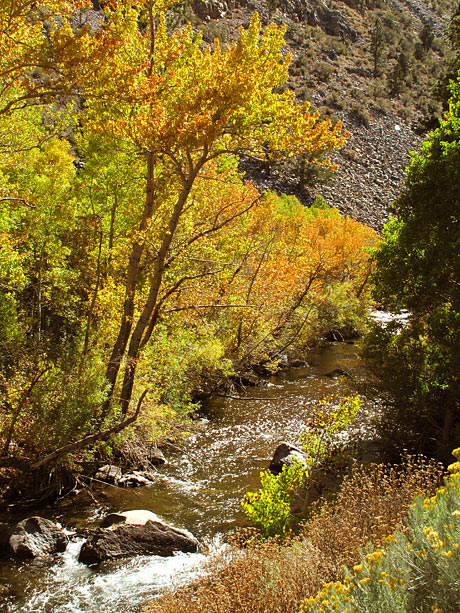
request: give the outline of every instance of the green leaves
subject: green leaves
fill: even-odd
[[[308,410],[308,418],[305,431],[301,435],[300,439],[306,454],[306,465],[296,462],[290,465],[284,465],[280,474],[274,475],[268,470],[260,472],[261,488],[256,492],[248,492],[241,504],[245,513],[250,520],[261,528],[264,537],[286,534],[290,525],[294,520],[291,510],[292,497],[295,489],[302,487],[308,487],[311,469],[322,465],[325,459],[331,456],[334,446],[337,442],[337,435],[345,430],[355,419],[362,403],[358,396],[352,396],[341,398],[331,396]]]
[[[393,338],[387,333],[373,334],[367,345],[367,351],[374,368],[379,364],[378,380],[390,398],[392,422],[405,421],[404,413],[416,415],[409,423],[414,428],[413,437],[428,446],[427,451],[443,455],[448,452],[450,431],[460,420],[458,400],[460,396],[459,353],[460,325],[460,107],[459,82],[453,88],[449,112],[423,144],[420,155],[414,154],[407,174],[406,189],[395,202],[396,217],[385,226],[382,243],[373,256],[377,267],[374,277],[376,298],[393,310],[406,309],[410,311],[410,324]],[[405,369],[405,382],[400,378],[403,365]],[[425,417],[417,423],[417,415]]]
[[[310,466],[318,465],[332,454],[333,448],[337,443],[337,435],[347,429],[355,420],[358,412],[363,404],[359,396],[351,396],[340,398],[334,395],[328,398],[320,401],[314,406],[308,409],[306,429],[302,434],[300,439],[307,457],[307,461]]]
[[[294,489],[301,486],[306,474],[306,468],[300,464],[295,464],[288,466],[283,466],[282,472],[278,475],[274,475],[268,470],[260,472],[261,488],[258,492],[248,492],[241,504],[245,513],[250,520],[261,527],[263,535],[267,537],[278,535],[285,535],[294,518],[291,513],[291,494]]]

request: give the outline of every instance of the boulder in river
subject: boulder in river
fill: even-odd
[[[158,522],[163,523],[160,517],[148,510],[131,510],[118,513],[110,513],[103,518],[101,522],[101,528],[109,528],[117,524],[123,523],[127,524],[144,525],[148,521]]]
[[[118,481],[118,485],[122,487],[139,487],[143,486],[150,485],[154,482],[154,474],[150,472],[146,471],[133,471],[130,473],[126,473],[121,476]]]
[[[35,516],[18,523],[14,529],[9,539],[9,550],[16,556],[22,558],[33,558],[42,557],[47,555],[65,551],[68,541],[68,537],[64,532],[60,526],[50,520]]]
[[[308,363],[304,360],[299,359],[295,359],[289,363],[289,366],[293,368],[304,368],[308,366]]]
[[[350,375],[348,372],[340,368],[336,368],[336,369],[322,375],[333,379],[337,379],[341,377],[349,377]]]
[[[122,475],[122,471],[120,467],[113,465],[108,464],[99,468],[95,476],[95,478],[101,481],[111,484],[117,485],[119,480]]]
[[[155,445],[153,445],[148,448],[147,453],[147,458],[150,463],[154,465],[162,465],[166,463],[166,459],[164,455],[160,449]]]
[[[306,466],[307,464],[306,456],[304,452],[291,444],[283,442],[276,449],[269,466],[269,470],[276,475],[282,472],[283,466],[289,466],[295,463],[300,463]]]
[[[149,511],[141,510],[134,510],[121,513],[113,513],[104,518],[101,528],[94,533],[83,545],[79,555],[79,561],[89,565],[94,565],[104,561],[139,555],[157,555],[166,557],[178,551],[195,553],[198,549],[198,542],[192,534],[185,530],[181,530],[163,522],[159,517]]]

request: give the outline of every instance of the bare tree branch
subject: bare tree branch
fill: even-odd
[[[56,450],[37,461],[29,465],[29,470],[36,470],[50,463],[60,457],[74,451],[82,449],[98,441],[107,439],[111,436],[121,431],[136,421],[140,412],[143,401],[149,390],[145,389],[141,395],[138,402],[135,413],[130,417],[110,428],[95,434],[87,436],[77,441],[68,444]]]

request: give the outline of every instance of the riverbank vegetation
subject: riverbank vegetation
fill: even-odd
[[[460,587],[458,576],[460,561],[460,463],[457,461],[449,467],[450,475],[445,480],[445,485],[439,488],[434,496],[425,498],[419,497],[410,509],[404,531],[398,531],[386,538],[383,548],[363,554],[360,563],[344,571],[345,576],[343,582],[329,582],[315,597],[307,599],[299,610],[304,613],[362,612],[369,613],[380,611],[384,613],[421,611],[426,612],[449,613],[457,611],[460,598]],[[460,455],[460,448],[453,452],[457,459]]]
[[[414,154],[407,174],[406,189],[394,204],[394,217],[385,228],[381,242],[375,253],[376,270],[373,278],[376,298],[394,312],[407,311],[406,322],[397,321],[385,327],[377,326],[367,338],[365,355],[375,375],[375,393],[383,399],[384,409],[379,431],[398,450],[405,446],[446,461],[450,454],[449,449],[458,442],[460,433],[460,249],[459,213],[460,173],[460,88],[458,80],[452,84],[449,111],[424,143],[420,154]]]
[[[361,329],[367,308],[370,266],[365,249],[377,242],[374,231],[327,208],[305,208],[293,197],[259,192],[239,173],[240,156],[272,161],[307,155],[311,163],[331,168],[330,153],[348,138],[340,123],[323,122],[306,104],[296,105],[293,92],[284,89],[290,58],[282,55],[284,29],[271,24],[263,33],[257,14],[231,45],[208,44],[189,26],[169,28],[169,5],[147,0],[139,3],[109,2],[98,12],[88,2],[29,1],[1,3],[0,73],[4,82],[0,95],[1,174],[0,323],[0,467],[31,472],[64,461],[90,459],[95,449],[111,450],[105,441],[129,438],[135,420],[149,439],[168,434],[168,422],[181,419],[194,409],[193,398],[214,388],[224,378],[257,362],[272,371],[280,359],[303,351],[328,329]]]
[[[190,586],[166,594],[150,603],[146,610],[150,613],[194,613],[205,610],[214,613],[297,613],[307,597],[315,597],[325,583],[344,580],[344,565],[351,567],[359,562],[361,550],[369,543],[376,548],[383,547],[386,538],[396,530],[405,530],[407,514],[415,496],[435,492],[443,470],[439,464],[416,457],[407,457],[401,465],[392,467],[383,465],[355,466],[343,483],[334,501],[316,506],[310,519],[304,523],[297,537],[282,543],[272,540],[241,549],[231,548],[210,561],[203,578]]]
[[[318,469],[331,472],[335,477],[352,456],[353,442],[350,435],[340,441],[339,436],[355,421],[362,406],[362,400],[357,396],[337,398],[333,394],[330,398],[319,401],[315,407],[309,407],[304,433],[300,435],[303,453],[302,457],[296,456],[293,461],[284,463],[280,474],[274,474],[268,469],[260,473],[261,487],[259,491],[246,493],[242,506],[247,518],[260,529],[264,537],[287,534],[290,526],[295,520],[292,510],[294,492],[302,499],[302,511],[305,516],[310,499],[309,492],[318,478]]]

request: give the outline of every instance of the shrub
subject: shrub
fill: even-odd
[[[323,61],[320,61],[316,63],[314,70],[320,82],[324,82],[328,81],[334,72],[335,69],[333,65]]]
[[[242,502],[242,506],[245,513],[250,520],[261,527],[264,536],[285,535],[294,518],[291,513],[291,492],[301,485],[306,471],[302,465],[297,463],[290,466],[283,466],[282,472],[278,475],[274,475],[268,470],[261,472],[261,489],[257,492],[248,492]]]
[[[352,103],[350,110],[353,117],[361,124],[367,128],[370,124],[371,119],[369,114],[364,106],[360,103]]]
[[[340,458],[343,444],[337,445],[337,435],[345,430],[355,419],[361,403],[358,397],[348,397],[338,399],[335,395],[321,401],[314,407],[309,407],[306,428],[300,437],[306,456],[306,466],[297,462],[290,466],[283,466],[282,472],[278,475],[273,475],[269,470],[261,472],[261,489],[257,492],[248,492],[242,503],[244,512],[251,521],[261,527],[263,536],[286,535],[289,525],[293,522],[294,518],[291,513],[292,494],[295,489],[301,487],[304,482],[308,482],[310,476],[309,469],[319,465],[323,466],[333,456],[334,464]]]
[[[311,205],[312,208],[323,209],[328,209],[329,205],[324,197],[320,194],[319,194],[317,195],[316,195]]]
[[[460,557],[460,461],[448,467],[452,474],[445,479],[445,485],[431,498],[418,498],[410,511],[405,532],[399,531],[385,539],[385,547],[363,555],[360,563],[354,566],[352,571],[347,570],[343,582],[330,582],[314,597],[307,599],[300,609],[306,613],[344,613],[352,611],[366,613],[407,613],[418,612],[457,613],[460,600],[460,582],[459,577]],[[456,449],[453,454],[460,458],[460,449]]]

